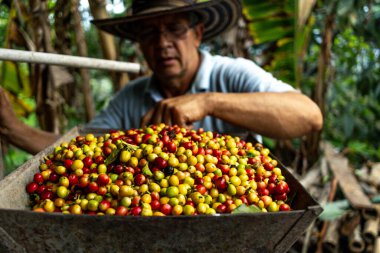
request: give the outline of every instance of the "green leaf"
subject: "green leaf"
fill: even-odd
[[[271,72],[275,77],[291,84],[295,82],[295,65],[296,57],[294,40],[295,32],[295,18],[297,15],[297,1],[295,0],[282,1],[278,0],[265,1],[253,0],[243,0],[243,12],[248,22],[248,28],[253,40],[253,44],[266,47],[269,44],[275,44],[276,47],[270,46],[271,49],[274,48],[274,50],[264,52],[263,58],[270,59],[264,67],[266,70]],[[286,56],[278,56],[283,53]]]
[[[153,175],[153,174],[149,168],[148,164],[147,164],[142,168],[142,172],[144,175],[152,177]]]
[[[357,152],[362,152],[368,149],[367,144],[359,141],[351,141],[350,143],[349,141],[348,147],[354,151]]]
[[[112,163],[118,158],[119,154],[120,153],[122,149],[116,148],[118,149],[114,149],[109,156],[105,159],[104,163],[107,165],[111,164]]]
[[[294,30],[292,27],[270,27],[263,29],[256,29],[255,24],[250,24],[249,26],[251,30],[254,40],[255,43],[258,44],[272,42],[276,41],[285,37],[289,37],[293,36]]]
[[[258,30],[263,30],[270,29],[278,27],[289,28],[294,29],[293,25],[294,19],[291,17],[283,18],[271,17],[264,20],[257,21],[253,21],[251,24],[251,27]]]
[[[342,16],[344,15],[348,15],[354,8],[354,0],[346,0],[344,1],[339,1],[338,4],[338,15]]]
[[[124,141],[120,140],[118,140],[117,143],[117,148],[112,151],[110,155],[106,158],[105,163],[107,165],[111,164],[112,163],[118,158],[119,154],[122,150],[127,150],[132,153],[139,147],[134,145],[129,144]]]
[[[345,199],[343,200],[338,200],[333,202],[329,202],[322,206],[324,211],[320,214],[319,219],[322,220],[334,220],[339,218],[343,215],[349,210],[350,206],[349,201]],[[380,202],[380,195],[376,195],[371,198],[371,203],[376,204]]]
[[[263,137],[263,142],[264,146],[269,148],[270,150],[274,150],[276,144],[275,140],[267,137]]]
[[[261,19],[280,14],[282,10],[281,6],[277,5],[274,5],[266,2],[264,3],[254,5],[250,4],[249,3],[245,4],[244,12],[248,19],[254,20]],[[244,1],[247,2],[249,1]]]
[[[8,90],[18,94],[22,94],[27,97],[31,96],[32,92],[32,88],[29,81],[29,76],[28,65],[24,63],[20,63],[16,64],[16,63],[9,61],[0,62],[1,69],[0,72],[0,84]]]
[[[324,220],[334,220],[339,218],[344,215],[349,207],[349,202],[346,200],[340,200],[342,201],[337,201],[328,203],[323,206],[323,212],[320,214],[319,219]]]
[[[353,120],[356,118],[351,118],[353,117],[349,114],[345,113],[343,116],[343,128],[345,136],[348,138],[351,136],[354,128]]]
[[[248,206],[244,204],[241,205],[237,208],[232,211],[232,214],[250,213],[253,213],[262,212],[260,208],[254,205],[252,205]]]

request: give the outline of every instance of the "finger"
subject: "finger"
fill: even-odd
[[[186,127],[187,123],[186,121],[187,121],[183,114],[182,115],[179,109],[174,107],[171,111],[172,120],[173,124],[176,124],[181,127]]]
[[[155,107],[154,114],[153,112],[151,123],[154,124],[159,124],[163,122],[162,117],[163,119],[163,115],[162,115],[165,110],[165,108],[166,106],[164,101],[160,101]]]
[[[165,110],[163,112],[163,121],[165,124],[170,126],[174,124],[172,117],[172,108],[174,108],[170,106],[166,106]]]
[[[151,119],[154,113],[155,108],[150,109],[141,119],[140,124],[141,127],[146,127],[151,121]]]

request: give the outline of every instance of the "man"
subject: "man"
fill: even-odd
[[[236,22],[241,12],[240,0],[217,0],[200,3],[190,0],[134,0],[132,6],[132,13],[126,17],[92,21],[98,28],[118,36],[138,42],[149,66],[153,72],[152,76],[138,79],[131,82],[113,98],[107,108],[88,124],[88,127],[120,129],[126,129],[164,122],[164,123],[216,131],[223,133],[235,133],[247,130],[273,138],[293,138],[301,136],[311,131],[319,131],[322,127],[322,116],[318,107],[306,96],[296,91],[290,86],[278,80],[250,61],[211,55],[199,49],[201,42],[209,39],[232,27]],[[34,129],[20,123],[10,110],[4,94],[0,94],[0,133],[17,146],[21,147],[32,153],[37,152],[53,142],[57,136]]]

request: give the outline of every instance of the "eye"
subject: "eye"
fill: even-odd
[[[141,39],[147,39],[153,37],[154,37],[157,32],[157,29],[156,29],[152,27],[140,27],[140,31],[138,32],[140,40]]]
[[[167,25],[167,28],[166,26],[167,31],[173,34],[178,35],[182,35],[187,32],[188,27],[182,24],[169,24],[171,25]]]

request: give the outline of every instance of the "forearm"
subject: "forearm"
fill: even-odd
[[[287,139],[299,137],[313,131],[318,131],[322,128],[323,120],[322,115],[317,105],[306,96],[296,92],[274,93],[261,92],[259,93],[211,93],[210,100],[211,115],[231,123],[248,129],[258,134],[277,139]]]
[[[8,130],[4,133],[2,133],[2,137],[5,137],[11,144],[32,154],[36,154],[48,146],[54,143],[60,136],[52,133],[33,128],[21,122],[11,129]]]

